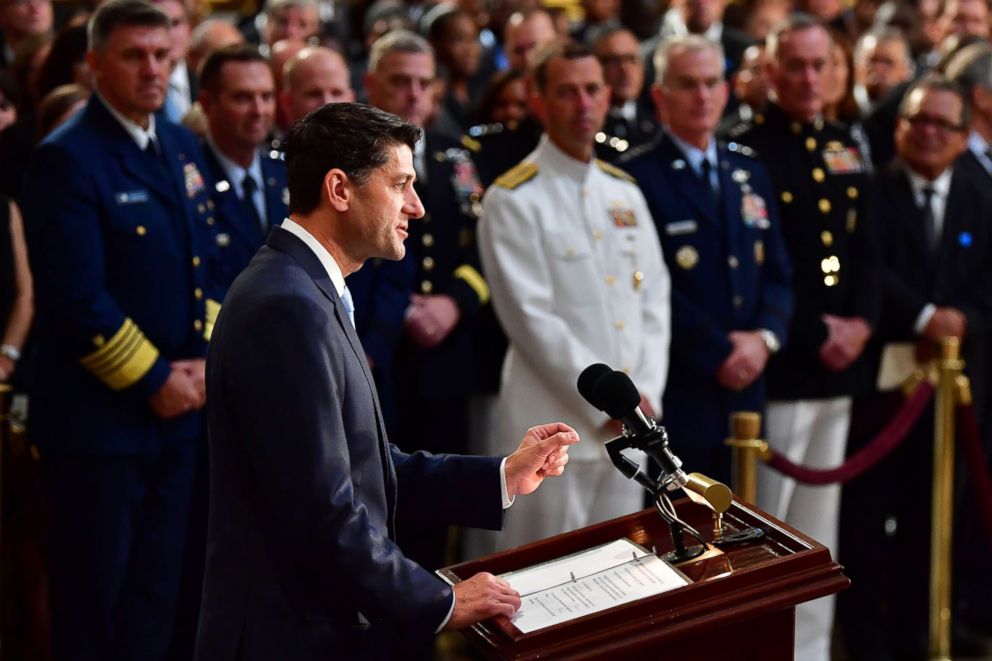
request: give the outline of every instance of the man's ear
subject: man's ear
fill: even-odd
[[[322,195],[330,206],[338,212],[346,212],[350,207],[354,197],[354,184],[344,172],[337,168],[329,170],[325,175],[323,185]]]

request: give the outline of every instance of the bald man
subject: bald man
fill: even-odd
[[[209,54],[223,47],[243,43],[245,38],[233,23],[223,19],[209,18],[197,25],[191,33],[187,55],[187,63],[190,71],[198,73],[200,65]]]
[[[351,102],[355,100],[355,93],[351,86],[349,71],[346,62],[340,54],[329,48],[318,46],[312,46],[303,49],[289,60],[283,69],[282,88],[279,97],[279,102],[283,115],[291,125],[313,110],[326,104],[340,102]]]
[[[505,51],[510,69],[526,70],[531,59],[541,48],[555,40],[558,35],[555,30],[553,21],[549,13],[542,9],[515,13],[508,19],[504,34]]]

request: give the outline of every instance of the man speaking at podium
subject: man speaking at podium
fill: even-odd
[[[381,659],[417,648],[442,628],[457,629],[496,615],[510,616],[520,606],[519,596],[502,579],[479,573],[451,588],[402,555],[394,536],[396,516],[497,529],[514,496],[533,492],[547,475],[561,475],[577,433],[562,423],[532,427],[508,458],[401,453],[388,443],[372,378],[352,322],[352,303],[343,279],[370,258],[402,259],[409,222],[425,213],[414,187],[412,152],[421,130],[390,114],[364,105],[346,103],[323,106],[300,121],[290,132],[286,153],[291,217],[275,229],[230,290],[214,330],[207,363],[211,473],[211,499],[205,583],[197,650],[199,660],[258,659]]]

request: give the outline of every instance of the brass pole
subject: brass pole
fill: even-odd
[[[9,384],[0,383],[0,542],[2,542],[3,497],[4,482],[3,484],[4,465],[3,458],[8,448],[10,431],[10,408],[12,403],[13,389]],[[2,575],[0,575],[0,612],[5,611],[6,601],[6,594],[2,580]],[[0,627],[0,657],[3,657],[3,644],[2,627]]]
[[[757,478],[757,461],[768,449],[767,443],[759,439],[761,424],[761,415],[754,412],[734,412],[731,417],[731,437],[725,443],[732,448],[733,491],[740,499],[753,504],[756,500]]]
[[[951,660],[951,601],[952,579],[951,568],[953,505],[955,422],[955,410],[960,389],[958,377],[962,374],[963,362],[960,358],[960,346],[957,337],[942,338],[936,401],[932,498],[929,647],[931,660]]]

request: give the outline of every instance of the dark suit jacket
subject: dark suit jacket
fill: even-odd
[[[211,239],[201,152],[191,132],[168,122],[157,123],[156,131],[163,154],[160,159],[142,151],[96,95],[83,110],[49,136],[34,153],[21,199],[38,304],[34,333],[37,342],[36,381],[31,387],[34,439],[47,450],[89,454],[146,454],[177,440],[194,438],[202,425],[198,412],[163,421],[152,413],[147,399],[165,383],[172,360],[204,356],[210,323],[208,302],[212,288],[206,268]]]
[[[717,209],[708,184],[696,174],[675,142],[665,133],[653,147],[635,152],[621,166],[638,180],[655,221],[672,281],[672,335],[669,383],[664,395],[664,422],[673,439],[689,439],[696,447],[722,448],[726,435],[728,414],[737,410],[763,410],[765,398],[763,377],[741,393],[728,391],[717,382],[715,373],[733,350],[727,334],[735,330],[769,329],[785,344],[792,310],[791,267],[779,224],[775,194],[768,173],[760,161],[722,143],[718,143],[720,205]],[[758,219],[756,209],[763,203],[767,216]],[[750,213],[744,214],[745,195]]]
[[[203,147],[210,183],[210,193],[214,208],[216,250],[214,251],[212,265],[215,278],[220,286],[226,291],[239,273],[245,268],[257,250],[262,246],[265,236],[263,229],[245,206],[236,189],[242,182],[230,182],[226,172],[210,146],[204,143]],[[260,155],[263,181],[258,183],[263,187],[268,223],[270,227],[280,224],[287,214],[288,195],[285,164],[280,153],[275,159],[266,151]]]
[[[398,501],[404,514],[471,526],[500,527],[502,519],[498,459],[403,454],[388,443],[364,351],[327,273],[306,244],[281,228],[274,228],[266,243],[231,288],[214,332],[207,363],[211,465],[211,505],[204,594],[196,656],[202,661],[291,659],[382,658],[390,632],[409,637],[430,636],[445,616],[451,603],[451,590],[424,569],[405,558],[392,537]]]
[[[959,309],[968,317],[964,348],[966,364],[975,367],[984,365],[983,349],[992,319],[992,199],[987,185],[981,186],[965,173],[960,162],[954,168],[941,237],[936,255],[930,255],[925,244],[925,230],[921,213],[916,205],[908,177],[900,162],[896,161],[874,175],[874,198],[884,256],[883,284],[884,288],[883,305],[877,340],[871,345],[876,364],[884,342],[917,340],[913,327],[919,314],[927,303]],[[984,369],[971,369],[977,391],[985,391]]]

